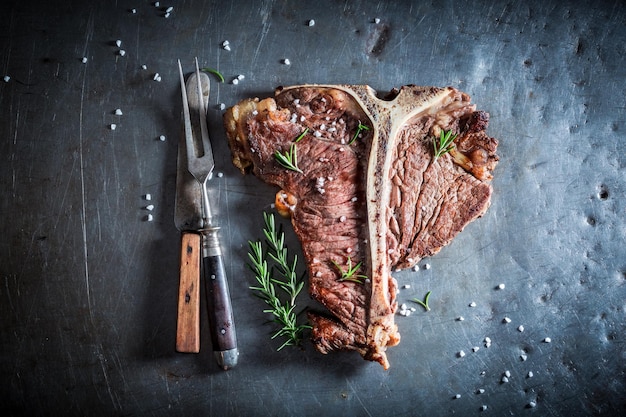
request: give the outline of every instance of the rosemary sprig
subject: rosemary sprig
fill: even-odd
[[[422,306],[426,311],[430,311],[430,308],[428,304],[431,293],[431,291],[428,291],[425,296],[424,300],[422,300],[414,299],[410,300]]]
[[[371,129],[368,126],[364,125],[359,121],[356,132],[352,138],[348,143],[350,145],[354,143],[362,131],[369,130]]]
[[[289,150],[284,152],[284,154],[277,150],[274,155],[278,163],[287,169],[292,170],[296,172],[303,173],[298,167],[297,160],[297,155],[296,144],[292,143]]]
[[[309,130],[308,126],[294,141],[296,143],[303,139],[308,132]]]
[[[435,159],[451,151],[454,147],[453,143],[457,135],[452,133],[452,131],[444,132],[442,129],[439,140],[438,142],[436,138],[433,138],[433,142],[434,154]]]
[[[345,270],[336,262],[332,259],[331,261],[341,274],[339,281],[349,281],[358,283],[362,284],[364,280],[368,279],[366,275],[356,274],[356,273],[360,268],[363,262],[360,262],[354,266],[352,266],[352,262],[349,256],[347,260],[347,266],[346,264],[347,269]]]
[[[212,68],[205,67],[201,69],[201,71],[210,73],[216,75],[221,83],[223,83],[225,80],[222,74],[217,70]]]
[[[274,332],[270,338],[274,339],[279,337],[286,339],[277,350],[281,350],[286,346],[295,346],[300,344],[305,330],[312,327],[305,324],[298,324],[298,315],[295,311],[297,297],[304,285],[303,277],[298,278],[296,271],[297,258],[295,254],[292,262],[289,261],[287,248],[285,246],[283,231],[277,231],[273,214],[264,213],[265,226],[264,231],[268,251],[264,252],[261,241],[249,241],[250,251],[248,255],[251,262],[250,268],[254,271],[258,285],[249,287],[270,307],[262,311],[266,313],[271,313],[274,317],[273,321],[279,325],[280,329]],[[279,271],[280,278],[273,277],[274,267]],[[272,268],[268,263],[268,258],[271,262]]]

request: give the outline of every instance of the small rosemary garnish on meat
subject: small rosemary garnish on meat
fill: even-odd
[[[305,324],[298,324],[298,315],[295,311],[296,299],[304,286],[303,275],[299,278],[296,271],[297,261],[297,255],[294,255],[292,263],[289,261],[287,248],[285,246],[283,231],[277,231],[273,214],[263,213],[265,224],[264,232],[267,249],[265,253],[261,241],[249,241],[250,251],[248,255],[252,265],[249,265],[255,274],[258,285],[249,287],[270,307],[262,311],[266,313],[272,313],[274,320],[281,328],[271,335],[272,340],[278,337],[285,338],[284,343],[276,350],[280,350],[287,346],[295,346],[300,344],[305,330],[312,327]],[[273,276],[275,268],[279,271],[280,279]],[[278,296],[282,289],[284,301]],[[268,265],[268,259],[272,265]]]
[[[352,138],[348,143],[350,145],[354,143],[362,131],[369,130],[371,129],[368,126],[364,125],[359,121],[356,132]]]
[[[308,126],[294,141],[296,143],[303,139],[308,132],[309,130]]]
[[[410,300],[422,306],[426,311],[430,311],[430,308],[428,304],[431,293],[431,291],[428,291],[425,296],[424,301],[416,299]]]
[[[201,69],[201,71],[206,72],[213,74],[218,77],[219,80],[222,84],[225,80],[223,76],[218,70],[206,67],[205,67]]]
[[[342,274],[338,281],[349,281],[358,283],[362,284],[367,278],[367,276],[355,273],[361,268],[362,262],[360,262],[354,266],[352,266],[352,262],[349,256],[347,260],[346,271],[336,262],[332,260],[331,261],[339,271]]]
[[[296,144],[292,143],[289,150],[284,153],[284,154],[277,150],[274,155],[278,163],[284,167],[290,170],[301,173],[303,172],[298,168],[297,157],[297,153]]]
[[[452,131],[444,132],[442,129],[439,140],[433,137],[433,141],[434,155],[435,159],[451,151],[454,147],[453,143],[457,135],[452,133]]]

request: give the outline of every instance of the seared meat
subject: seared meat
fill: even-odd
[[[309,273],[310,295],[328,309],[328,316],[309,312],[314,344],[322,354],[334,350],[356,350],[365,358],[389,367],[385,350],[399,342],[400,336],[394,323],[396,282],[390,274],[392,270],[413,266],[422,258],[436,253],[470,222],[483,214],[490,204],[491,188],[487,182],[498,160],[496,153],[497,141],[484,133],[488,122],[488,113],[477,111],[467,95],[452,88],[405,86],[381,100],[368,86],[296,86],[277,90],[275,99],[247,99],[226,111],[225,124],[234,162],[244,173],[250,170],[262,180],[280,187],[283,204],[291,214],[292,223],[302,245]],[[443,130],[457,133],[454,151],[434,159],[432,141]],[[275,153],[288,151],[299,136],[306,131],[304,137],[296,143],[298,172],[284,168],[276,161]],[[346,270],[361,264],[353,277],[346,277]]]

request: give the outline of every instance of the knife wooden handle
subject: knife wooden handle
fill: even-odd
[[[203,247],[202,274],[206,287],[207,305],[211,338],[214,352],[218,365],[225,370],[237,365],[238,353],[235,326],[228,284],[222,256],[217,237],[217,230],[209,230],[203,237]]]
[[[180,277],[179,289],[176,343],[176,351],[186,353],[198,353],[200,349],[200,269],[201,235],[194,233],[189,233],[183,232],[181,240]]]

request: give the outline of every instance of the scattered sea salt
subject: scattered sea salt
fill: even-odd
[[[123,114],[122,110],[118,108],[118,109],[115,110],[115,115],[116,115],[120,116],[123,115]]]
[[[487,405],[482,405],[480,409],[482,411],[486,411],[488,407]]]
[[[461,395],[459,394],[457,394],[453,397],[456,399],[462,398],[461,397]]]
[[[503,322],[504,323],[510,323],[511,321],[512,320],[508,317],[504,317]]]
[[[460,316],[455,320],[459,321],[463,321],[465,320],[463,316]]]
[[[522,361],[526,361],[527,359],[527,355],[525,354],[524,354],[520,355],[521,362]]]
[[[154,209],[154,205],[150,204],[151,205],[147,205],[146,208],[145,206],[146,210],[151,211]]]
[[[381,18],[375,18],[374,21],[375,24],[379,24],[381,20],[379,19]]]
[[[481,348],[477,346],[473,347],[472,350],[474,352],[476,352]]]
[[[125,56],[126,52],[125,50],[121,49],[118,52],[118,54],[121,56]]]
[[[172,6],[168,7],[165,11],[166,13],[170,13],[172,12],[174,8]]]
[[[471,302],[469,305],[469,307],[476,307],[476,303],[475,302]]]
[[[167,12],[164,14],[164,18],[169,18],[170,14],[171,13]]]
[[[144,64],[140,67],[144,70],[147,70],[147,65]]]
[[[406,284],[401,288],[407,289],[411,288],[411,285],[410,284]]]
[[[222,178],[224,175],[222,172],[218,172],[216,175],[218,178]]]
[[[224,103],[220,103],[218,107],[221,110],[225,110],[226,106]]]
[[[520,332],[523,332],[524,331],[524,327],[525,326],[522,325],[518,326],[517,330]]]
[[[424,269],[429,270],[431,267],[432,266],[428,263],[427,263],[425,264],[424,265]]]
[[[547,337],[543,339],[543,342],[546,343],[551,343],[551,338],[549,337]]]
[[[510,371],[506,370],[504,373],[504,376],[508,378],[512,377],[511,376],[511,375]]]
[[[482,394],[486,391],[485,390],[481,388],[477,390],[477,394]]]
[[[161,77],[159,73],[155,73],[153,77],[153,80],[159,82],[161,81]]]
[[[166,136],[164,135],[160,135],[159,138],[159,140],[163,142],[164,141],[166,140]]]
[[[152,198],[151,199],[151,194],[147,193],[149,194],[145,194],[144,196],[144,198],[146,201],[150,201]]]
[[[308,21],[308,26],[311,27],[315,25],[315,20],[312,19]]]
[[[241,81],[241,80],[245,79],[245,76],[242,74],[238,74],[236,78]]]
[[[286,65],[290,65],[291,63],[289,59],[285,58],[284,60],[283,58],[283,64]]]
[[[420,268],[419,265],[415,265],[413,268],[413,271],[417,271],[415,272],[419,271]]]
[[[118,48],[121,47],[122,41],[118,39],[118,40],[115,41],[115,44]]]
[[[115,130],[117,126],[115,125],[117,124],[110,124],[110,128],[111,130]]]
[[[505,289],[505,285],[506,284],[503,283],[499,284],[497,288],[501,290],[504,289]]]
[[[535,406],[537,405],[535,401],[531,401],[528,403],[528,407],[531,408],[537,407]]]
[[[3,78],[3,80],[6,84],[7,83],[10,81],[11,77],[7,75],[6,74]]]
[[[527,377],[529,378],[532,378],[534,375],[532,371],[530,371],[527,373]]]
[[[154,3],[154,7],[160,7],[160,3],[161,2],[157,1]]]
[[[343,223],[344,222],[347,220],[346,216],[341,216],[339,219],[339,221]]]
[[[153,216],[152,214],[148,214],[146,217],[146,220],[149,222],[153,221]]]
[[[509,381],[508,377],[504,376],[501,378],[501,382],[504,383],[508,383]]]
[[[457,356],[460,358],[464,357],[465,356],[465,352],[462,350],[458,352]]]
[[[131,13],[134,14],[136,14],[137,11],[134,7],[132,10],[131,8]]]
[[[83,64],[88,62],[88,58],[87,57],[83,57],[81,61]]]

